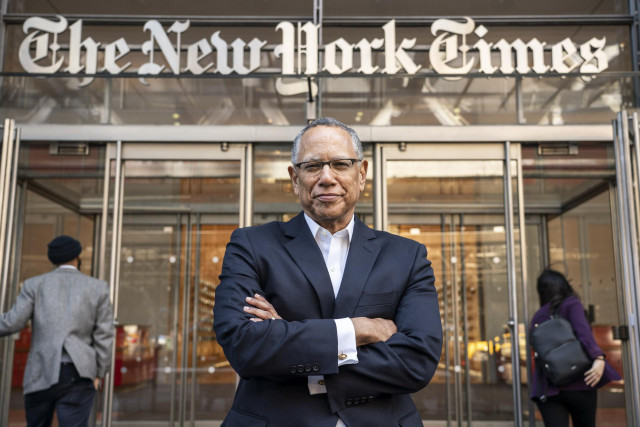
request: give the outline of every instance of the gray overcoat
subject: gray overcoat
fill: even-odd
[[[87,276],[73,268],[57,268],[51,272],[25,280],[16,302],[9,312],[0,315],[0,337],[20,331],[27,324],[28,320],[32,321],[31,345],[23,381],[24,394],[46,389],[58,382],[63,347],[69,355],[81,377],[92,379],[105,376],[111,362],[111,349],[113,337],[113,313],[109,298],[109,290],[106,282]]]

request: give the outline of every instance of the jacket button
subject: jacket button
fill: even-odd
[[[307,373],[312,371],[312,368],[310,364],[306,364],[308,365],[305,365],[305,372],[307,372]]]
[[[319,371],[320,369],[319,365],[318,363],[314,363],[312,366],[312,370],[315,372]]]
[[[293,374],[294,374],[298,371],[297,370],[295,366],[291,366],[290,368],[290,372]]]
[[[369,402],[370,401],[374,399],[376,397],[372,395],[371,395],[369,396],[368,397]]]
[[[298,365],[297,370],[298,373],[303,373],[305,369],[304,365]]]
[[[352,406],[353,404],[353,403],[352,399],[347,399],[346,401],[346,405],[348,406]]]
[[[360,398],[357,397],[353,399],[353,401],[354,405],[358,405],[360,402]]]

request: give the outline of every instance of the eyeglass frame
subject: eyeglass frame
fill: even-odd
[[[300,166],[310,163],[317,163],[321,165],[321,166],[317,174],[320,174],[324,168],[325,165],[328,165],[331,171],[337,173],[341,173],[334,170],[330,163],[337,161],[351,161],[349,168],[353,167],[356,163],[364,161],[363,159],[351,158],[337,158],[339,159],[334,159],[327,161],[320,161],[312,160],[293,164],[292,165],[303,172],[307,172]]]

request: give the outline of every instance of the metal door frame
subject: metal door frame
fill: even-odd
[[[503,207],[505,224],[508,288],[508,318],[506,322],[511,332],[512,391],[513,393],[514,425],[519,427],[523,426],[523,417],[520,369],[520,346],[518,336],[518,306],[522,307],[525,320],[528,320],[526,282],[526,254],[524,208],[517,209],[520,241],[520,277],[516,277],[516,250],[514,235],[514,216],[517,212],[514,208],[512,174],[516,173],[517,206],[523,207],[522,161],[520,143],[503,142],[463,143],[435,143],[411,144],[410,149],[407,143],[376,143],[373,148],[374,158],[374,224],[376,229],[388,230],[388,216],[387,179],[386,166],[389,161],[398,160],[414,160],[422,158],[428,160],[498,160],[503,162]],[[467,419],[463,420],[462,402],[456,402],[457,424],[461,427],[465,421],[468,427],[472,425],[472,414],[469,401],[470,385],[468,378],[465,386],[467,397]],[[520,279],[523,302],[518,302],[518,279]],[[461,388],[460,375],[456,374],[456,390]],[[448,409],[447,424],[451,423]],[[465,368],[469,369],[468,362]],[[460,399],[461,395],[454,398]]]
[[[8,302],[13,300],[15,288],[14,283],[17,277],[15,270],[10,267],[16,259],[14,255],[18,240],[13,240],[13,232],[16,228],[14,215],[16,195],[18,161],[20,141],[20,130],[16,127],[13,119],[5,119],[3,126],[3,136],[0,159],[0,311],[4,312]],[[8,417],[11,385],[14,343],[11,338],[0,342],[1,359],[0,380],[0,424],[4,422],[3,415]]]
[[[638,244],[640,223],[640,201],[639,196],[640,174],[640,130],[637,113],[629,114],[625,111],[621,111],[613,122],[614,139],[613,137],[616,171],[616,186],[610,192],[613,224],[614,228],[614,245],[618,286],[619,322],[628,332],[628,340],[622,340],[623,356],[623,364],[625,371],[625,395],[628,426],[637,426],[640,422],[640,379],[637,374],[640,370],[640,261]]]
[[[219,149],[212,149],[211,143],[193,143],[153,144],[138,142],[126,142],[120,141],[108,144],[105,157],[105,172],[100,247],[100,258],[106,261],[106,246],[109,217],[112,217],[112,237],[109,267],[110,271],[109,279],[110,295],[114,310],[114,324],[118,326],[118,292],[120,284],[120,257],[122,230],[124,184],[126,173],[125,169],[127,160],[193,161],[240,160],[240,197],[238,221],[240,227],[252,225],[253,219],[252,189],[253,171],[253,146],[249,144],[234,144],[220,143]],[[178,419],[175,419],[174,401],[171,406],[169,424],[183,426],[187,423],[192,427],[196,424],[193,405],[188,409],[186,404],[188,389],[188,385],[186,369],[182,369],[179,393]],[[105,389],[103,400],[102,425],[108,427],[112,426],[112,412],[114,387],[113,383],[115,364],[115,348],[117,343],[113,340],[111,368],[105,380]],[[180,225],[186,227],[188,243],[190,242],[192,219],[189,213],[185,226],[180,219]],[[183,336],[188,336],[188,310],[183,310]],[[183,340],[183,366],[188,364],[187,340]],[[112,203],[110,203],[110,187],[112,177],[114,190]],[[183,304],[188,304],[190,297],[186,289]],[[103,280],[107,262],[103,262],[104,267],[99,271]],[[188,272],[186,268],[185,277],[189,279]],[[190,390],[193,395],[195,389],[191,387]],[[186,251],[191,251],[189,243]],[[174,384],[171,392],[174,394]]]

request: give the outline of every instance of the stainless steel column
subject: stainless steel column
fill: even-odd
[[[241,159],[240,194],[240,206],[239,227],[245,227],[253,224],[253,199],[254,165],[253,144],[250,143],[245,146],[243,158]]]
[[[509,141],[504,142],[504,161],[505,169],[503,177],[504,190],[505,228],[505,237],[507,260],[507,272],[509,295],[509,319],[508,323],[511,333],[511,348],[512,376],[513,380],[512,384],[514,411],[514,425],[517,427],[522,427],[522,411],[520,367],[519,334],[518,327],[519,323],[518,318],[516,281],[515,252],[513,214],[514,216],[513,202],[511,164],[511,145]]]
[[[387,188],[386,177],[386,160],[384,154],[384,147],[380,144],[374,144],[373,151],[373,161],[374,165],[373,170],[373,179],[374,195],[373,199],[374,209],[374,228],[378,230],[387,230],[388,222]]]
[[[2,148],[0,162],[0,270],[2,273],[2,277],[0,285],[0,309],[3,310],[6,303],[7,285],[4,272],[9,268],[5,262],[8,251],[7,245],[8,241],[7,237],[10,232],[9,228],[9,218],[11,214],[10,209],[12,205],[11,197],[12,191],[11,192],[14,164],[15,125],[12,119],[4,120]],[[14,181],[13,186],[16,186]]]
[[[182,354],[180,372],[180,385],[179,410],[178,414],[179,424],[182,427],[186,418],[186,392],[188,380],[189,359],[188,356],[189,318],[190,292],[191,262],[191,250],[192,234],[191,227],[192,223],[190,214],[187,218],[185,229],[185,246],[184,250],[185,258],[184,274],[183,278],[182,309],[182,341],[181,350]]]
[[[9,275],[12,243],[13,217],[14,209],[19,137],[15,129],[15,122],[11,119],[5,119],[0,164],[0,312],[6,308],[9,291]],[[5,340],[0,346],[2,348],[0,382],[0,415],[5,414],[8,418],[14,344],[13,340]],[[0,424],[7,420],[0,419]]]
[[[640,370],[640,349],[639,322],[640,301],[638,297],[638,286],[640,286],[637,232],[637,225],[635,219],[634,195],[632,190],[633,176],[631,164],[629,130],[629,119],[626,111],[621,111],[617,117],[617,124],[614,128],[614,148],[616,160],[616,191],[618,235],[620,243],[620,269],[625,296],[624,300],[627,323],[629,330],[629,340],[623,343],[623,348],[628,349],[630,369],[625,376],[625,386],[630,386],[625,392],[627,399],[627,426],[637,426],[640,422],[640,378],[638,374]],[[637,118],[632,121],[634,135],[638,133]]]
[[[118,141],[116,145],[114,192],[114,200],[112,214],[112,238],[109,285],[110,287],[110,297],[113,305],[114,315],[114,327],[118,326],[118,298],[119,282],[120,260],[120,247],[122,228],[122,221],[124,170],[124,166],[122,162],[122,142]],[[115,369],[116,338],[114,337],[112,349],[110,370],[105,382],[104,398],[102,420],[102,425],[106,427],[110,427],[112,419],[112,410],[114,386],[113,382]]]
[[[198,331],[199,303],[201,250],[201,237],[202,233],[201,226],[201,215],[199,212],[196,216],[195,230],[196,234],[195,251],[194,285],[193,306],[192,347],[192,356],[191,360],[192,368],[191,374],[190,415],[190,426],[195,427],[195,420],[197,384],[197,376],[198,372],[197,365],[197,346],[199,337]]]

